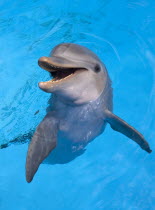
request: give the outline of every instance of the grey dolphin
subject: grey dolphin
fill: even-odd
[[[85,47],[76,44],[64,43],[55,47],[52,51],[49,57],[41,57],[38,62],[39,66],[48,71],[53,77],[53,79],[49,81],[39,83],[39,87],[44,91],[53,94],[51,105],[52,107],[43,120],[39,125],[36,130],[29,146],[26,163],[26,176],[27,182],[31,182],[35,173],[41,163],[57,145],[57,136],[60,132],[64,137],[73,142],[84,142],[85,145],[103,132],[107,122],[115,130],[125,135],[137,143],[141,148],[151,154],[151,150],[148,143],[140,133],[123,120],[112,113],[112,93],[111,82],[107,71],[104,65],[94,53]]]

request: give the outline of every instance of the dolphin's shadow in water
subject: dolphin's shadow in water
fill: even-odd
[[[87,145],[83,143],[74,143],[63,138],[59,138],[58,141],[58,143],[56,147],[48,156],[44,161],[43,163],[46,164],[53,164],[51,165],[58,164],[65,164],[73,160],[77,157],[83,154],[86,150],[85,146]]]

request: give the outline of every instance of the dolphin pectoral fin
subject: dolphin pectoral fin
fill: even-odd
[[[111,128],[125,135],[129,138],[136,142],[142,149],[149,153],[153,152],[152,151],[150,148],[148,143],[144,138],[142,134],[138,132],[138,131],[128,124],[123,120],[108,110],[105,111],[106,115],[106,121],[110,124]]]
[[[56,146],[57,134],[58,128],[56,120],[52,117],[52,113],[49,112],[42,121],[37,128],[30,143],[27,155],[26,164],[26,178],[27,182],[31,182],[33,178],[41,163]]]

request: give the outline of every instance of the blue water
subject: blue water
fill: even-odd
[[[0,0],[0,82],[1,86],[0,93],[0,143],[1,147],[0,154],[0,210],[7,210],[67,210],[94,210],[101,209],[136,210],[155,209],[155,155],[155,47],[155,0],[91,0],[87,1],[77,0],[60,1],[28,0],[20,1]],[[25,180],[25,162],[28,145],[32,132],[44,116],[49,95],[39,90],[37,83],[49,78],[48,74],[37,66],[38,57],[48,55],[52,47],[62,42],[71,42],[81,44],[93,50],[105,63],[113,83],[114,95],[114,112],[139,130],[146,138],[153,151],[151,155],[142,150],[133,142],[122,135],[114,131],[108,126],[103,134],[97,138],[87,146],[85,153],[66,164],[42,164],[32,183],[28,184]]]

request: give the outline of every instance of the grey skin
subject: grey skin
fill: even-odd
[[[53,79],[49,81],[39,83],[39,88],[48,93],[52,93],[53,97],[51,103],[52,108],[46,115],[43,120],[38,126],[36,130],[29,146],[26,163],[26,176],[27,182],[31,182],[39,166],[42,162],[57,145],[57,138],[58,134],[62,134],[63,137],[74,143],[81,143],[85,145],[103,132],[107,122],[115,130],[125,135],[137,143],[141,148],[151,154],[151,150],[148,143],[140,133],[123,120],[112,113],[112,93],[111,82],[106,69],[104,65],[94,53],[85,47],[76,44],[64,43],[55,47],[52,51],[49,57],[41,57],[38,62],[39,66],[48,71],[53,77]]]

